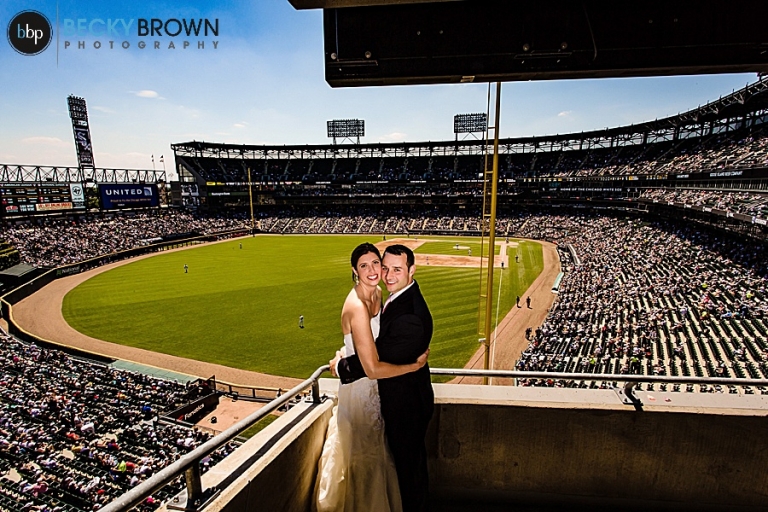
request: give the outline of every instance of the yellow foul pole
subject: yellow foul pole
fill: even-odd
[[[496,100],[494,124],[494,149],[492,169],[492,182],[488,241],[489,259],[486,288],[485,335],[485,340],[484,369],[490,369],[491,334],[492,330],[493,296],[495,252],[495,238],[496,220],[498,177],[498,167],[499,155],[498,151],[499,143],[499,131],[501,92],[501,83],[497,81],[496,88]],[[488,384],[488,378],[484,377],[484,384]]]
[[[250,206],[251,228],[251,234],[254,235],[255,223],[254,218],[253,199],[252,192],[251,173],[250,166],[247,169],[248,180],[249,200]]]

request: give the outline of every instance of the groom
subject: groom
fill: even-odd
[[[428,511],[428,481],[425,439],[427,428],[433,412],[434,398],[428,364],[419,370],[397,377],[378,380],[382,416],[384,421],[387,440],[396,468],[404,512]],[[382,278],[390,295],[382,311],[379,336],[375,342],[380,361],[396,364],[413,363],[429,346],[433,330],[432,316],[416,282],[412,279],[415,271],[415,260],[413,251],[400,244],[387,247],[382,258]],[[344,385],[366,376],[358,357],[354,355],[346,358],[337,358],[331,363]]]

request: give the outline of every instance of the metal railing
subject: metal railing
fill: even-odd
[[[557,380],[616,381],[626,382],[635,384],[644,383],[698,384],[716,384],[742,386],[768,386],[768,379],[716,377],[674,376],[630,374],[545,372],[539,371],[453,369],[435,368],[430,369],[432,375],[442,375],[513,378],[518,379],[550,379]]]
[[[172,505],[172,508],[184,510],[198,510],[215,495],[204,492],[201,481],[200,460],[233,439],[245,430],[298,395],[311,387],[311,401],[315,404],[321,403],[318,378],[330,368],[325,365],[318,368],[309,378],[258,410],[166,467],[141,484],[122,495],[101,509],[101,512],[123,512],[136,506],[157,490],[172,482],[183,472],[186,478],[187,496],[186,503]],[[500,370],[483,370],[431,368],[431,375],[508,378],[517,379],[543,379],[618,382],[622,382],[626,385],[614,389],[623,404],[632,405],[638,410],[642,410],[640,401],[634,394],[634,386],[639,383],[696,384],[720,384],[730,386],[768,386],[768,379],[673,376],[624,374],[570,373]]]
[[[431,374],[438,375],[489,377],[524,379],[568,380],[615,382],[621,382],[625,383],[623,387],[612,388],[616,393],[623,404],[632,405],[639,411],[643,403],[634,395],[634,387],[639,383],[689,384],[698,385],[753,386],[768,386],[768,379],[713,377],[675,376],[628,374],[612,374],[578,373],[523,371],[454,369],[436,369],[431,369]]]
[[[307,389],[311,387],[312,391],[312,403],[321,403],[318,379],[320,375],[329,369],[328,364],[318,368],[309,378],[266,405],[164,468],[144,482],[122,495],[101,509],[101,512],[113,512],[129,510],[139,504],[154,492],[171,482],[183,472],[185,472],[187,492],[187,503],[182,508],[189,510],[197,510],[202,504],[201,500],[205,494],[201,483],[200,460],[238,436],[239,434]]]

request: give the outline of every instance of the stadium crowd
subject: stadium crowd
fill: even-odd
[[[397,184],[380,184],[375,189],[359,184],[352,186],[355,188],[341,188],[329,186],[298,185],[284,186],[278,185],[275,189],[275,197],[319,197],[330,196],[370,198],[391,197],[422,197],[445,196],[453,197],[460,196],[482,196],[483,189],[474,182],[471,187],[464,184],[432,183],[428,185],[423,183],[418,187],[411,185],[405,186]],[[499,190],[500,194],[511,192],[503,185]]]
[[[675,202],[689,205],[707,207],[737,213],[765,218],[768,217],[768,193],[752,192],[747,191],[739,192],[728,192],[717,190],[683,189],[645,189],[639,197],[663,202]]]
[[[517,365],[519,369],[594,373],[723,376],[763,378],[768,375],[768,250],[763,246],[700,230],[691,225],[653,224],[604,216],[546,216],[532,216],[518,235],[557,242],[565,273],[556,301],[542,326],[528,332],[529,344]],[[551,380],[535,384],[565,385]],[[704,386],[702,391],[717,389]]]
[[[208,433],[176,425],[161,424],[157,421],[158,413],[171,410],[182,404],[188,391],[184,385],[73,358],[61,352],[23,343],[4,333],[0,333],[0,473],[0,511],[34,510],[44,512],[68,512],[96,510],[210,438]],[[139,510],[153,510],[182,489],[181,480],[147,498]],[[233,451],[236,445],[230,443],[202,461],[204,471]]]
[[[35,266],[51,267],[74,263],[138,246],[149,240],[182,233],[207,234],[213,232],[248,227],[243,215],[227,217],[203,217],[176,210],[118,215],[107,218],[88,216],[81,217],[77,220],[52,220],[44,219],[17,226],[3,228],[0,232],[0,239],[8,242],[20,251],[22,262]]]
[[[310,211],[299,213],[286,210],[273,215],[262,216],[257,222],[257,227],[265,232],[289,234],[318,233],[383,233],[407,236],[411,234],[466,234],[471,235],[479,233],[480,225],[479,214],[446,215],[438,213],[415,213],[409,210],[403,209],[391,213],[344,215],[331,212]],[[497,232],[502,236],[511,235],[524,221],[524,215],[513,217],[499,217],[497,221]]]
[[[627,147],[581,151],[563,152],[557,157],[543,157],[540,161],[534,160],[530,168],[538,176],[606,176],[640,174],[664,174],[693,173],[757,167],[768,164],[768,135],[763,127],[750,133],[734,132],[728,135],[719,134],[682,141],[656,143]]]
[[[76,221],[68,220],[43,221],[2,229],[0,237],[18,249],[23,263],[43,267],[52,267],[74,263],[136,247],[162,237],[183,234],[209,234],[228,230],[249,228],[250,222],[243,214],[230,217],[197,217],[188,213],[172,210],[161,214],[145,213],[128,216],[115,216],[109,219],[84,217]],[[271,214],[263,214],[257,218],[256,227],[264,232],[288,234],[316,233],[320,234],[387,233],[404,235],[433,233],[476,234],[480,229],[479,217],[471,212],[460,215],[444,215],[436,212],[417,214],[405,208],[389,213],[370,214],[363,209],[346,214],[308,209],[302,213],[286,210]],[[523,223],[523,217],[504,218],[499,217],[496,231],[503,235],[511,234]]]
[[[499,163],[499,173],[502,178],[537,177],[600,176],[695,173],[753,168],[768,165],[768,129],[762,124],[750,128],[706,135],[646,143],[605,145],[605,140],[584,142],[589,149],[576,149],[582,145],[564,143],[562,150],[553,150],[549,144],[541,144],[541,150],[502,154]],[[263,160],[253,160],[254,180],[264,183],[278,183],[287,185],[282,194],[296,196],[313,196],[339,193],[330,189],[297,187],[298,183],[339,182],[446,182],[476,180],[485,166],[483,158],[477,155],[440,156],[374,157],[361,158],[354,156],[332,158],[271,160],[265,167]],[[190,163],[204,181],[247,182],[246,171],[242,160],[204,158]]]

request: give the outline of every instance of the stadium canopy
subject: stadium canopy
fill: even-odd
[[[666,0],[628,1],[604,0],[539,0],[528,2],[505,0],[448,0],[427,2],[420,0],[288,0],[297,9],[323,9],[325,77],[331,87],[352,86],[509,81],[751,72],[768,73],[768,33],[763,15],[764,2],[752,0],[683,0],[672,2]]]

